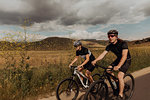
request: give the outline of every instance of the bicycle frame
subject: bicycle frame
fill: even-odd
[[[118,82],[119,82],[118,78],[114,76],[109,73],[106,72],[106,76],[108,80],[108,81],[110,84],[113,91],[113,93],[114,95],[118,93],[119,91],[119,86]],[[113,84],[112,85],[111,77],[112,77],[114,81],[118,81],[116,83],[117,87],[115,90],[115,88]]]
[[[102,78],[104,82],[107,78],[108,80],[108,81],[113,91],[114,96],[118,91],[119,93],[119,82],[118,78],[112,75],[105,70],[110,69],[112,68],[108,68],[100,67],[104,69],[105,69],[101,77],[102,77]],[[113,84],[112,84],[111,78],[115,81],[116,81],[117,88],[116,90]],[[111,69],[110,71],[112,71]]]
[[[73,73],[73,75],[77,75],[77,76],[79,79],[84,88],[88,88],[89,87],[88,84],[89,80],[88,79],[85,75],[78,71],[78,70],[75,66]],[[84,84],[82,78],[81,80],[81,76],[86,79],[86,84]]]

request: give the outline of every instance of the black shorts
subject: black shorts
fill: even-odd
[[[123,71],[121,72],[126,73],[128,69],[131,64],[131,59],[127,59],[124,63],[119,69],[119,71]],[[111,64],[113,67],[118,65],[120,61],[121,60],[117,59]]]
[[[83,66],[84,68],[85,69],[86,69],[90,71],[91,72],[94,70],[95,66],[91,64],[93,63],[90,63],[93,61],[89,61]]]

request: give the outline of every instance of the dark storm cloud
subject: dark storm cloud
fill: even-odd
[[[142,10],[138,10],[139,8],[137,7],[133,7],[136,2],[131,1],[133,2],[127,3],[131,0],[124,1],[116,0],[113,1],[107,0],[62,0],[23,0],[18,0],[18,2],[21,2],[22,6],[19,6],[21,8],[14,11],[10,10],[15,8],[9,8],[7,12],[4,8],[0,8],[0,24],[17,24],[19,25],[23,23],[24,18],[30,18],[32,21],[32,23],[41,23],[51,21],[58,21],[58,24],[62,23],[61,24],[66,26],[71,25],[78,24],[89,25],[104,24],[108,24],[112,22],[114,23],[118,21],[119,20],[124,20],[119,22],[125,23],[122,21],[129,22],[133,20],[134,18],[135,21],[134,16],[138,16],[141,12],[137,12],[141,11],[146,14],[144,15],[146,16],[150,16],[150,9],[149,5],[146,5],[145,9]],[[7,3],[13,3],[12,0],[5,0],[10,2]],[[25,2],[26,6],[23,5]],[[137,9],[138,11],[133,11],[135,10]],[[146,0],[143,2],[147,2]],[[131,8],[135,8],[134,9],[131,9]],[[140,6],[140,1],[139,4]],[[18,6],[17,4],[15,5]],[[136,19],[139,20],[141,19]]]
[[[145,14],[145,16],[150,16],[150,6],[146,6],[143,10],[144,10]],[[150,3],[148,4],[149,5],[150,5]]]
[[[26,13],[19,13],[25,11],[11,12],[6,12],[2,10],[0,10],[0,23],[3,24],[22,24],[24,19],[27,18],[28,18],[32,19],[33,23],[35,22],[37,23],[49,21],[55,20],[59,19],[59,22],[64,25],[82,24],[94,24],[92,25],[99,24],[106,24],[109,20],[111,17],[109,16],[110,12],[107,11],[112,10],[107,8],[109,7],[105,7],[105,11],[106,10],[104,14],[108,13],[108,16],[103,16],[103,12],[101,10],[101,8],[104,8],[105,4],[100,4],[101,7],[96,6],[94,11],[92,12],[88,12],[89,11],[84,12],[83,10],[82,12],[82,8],[85,8],[83,7],[90,9],[87,5],[82,4],[80,10],[79,8],[75,8],[79,10],[71,10],[73,9],[73,5],[77,4],[76,3],[80,4],[80,2],[76,0],[72,0],[74,1],[72,2],[65,0],[65,2],[60,1],[56,2],[55,1],[55,0],[27,0],[21,2],[25,2],[30,5],[33,9],[27,8],[25,8],[30,10]],[[86,17],[85,17],[83,16],[85,12],[86,13],[91,13],[92,14]],[[67,2],[68,3],[67,7],[65,4],[63,4]],[[79,11],[82,14],[77,15]],[[107,6],[109,4],[108,2]],[[107,3],[106,1],[105,3]],[[99,12],[100,10],[101,12]],[[85,14],[85,16],[87,15]]]
[[[73,14],[69,14],[66,16],[61,17],[60,21],[62,21],[60,23],[64,25],[72,25],[78,23],[80,19],[79,19],[75,13],[71,13]]]
[[[42,1],[44,0],[30,0],[32,1],[27,0],[30,1],[27,3],[30,3],[33,7],[35,9],[28,14],[30,18],[31,17],[35,22],[42,22],[50,20],[54,20],[58,18],[60,16],[64,14],[63,11],[64,13],[62,5],[59,3],[54,2],[50,3],[48,0]]]
[[[21,13],[25,11],[19,11],[19,8],[18,11],[12,12],[6,12],[6,11],[1,9],[0,12],[0,23],[3,24],[22,24],[22,22],[23,22],[25,18],[29,18],[32,19],[33,22],[38,22],[36,23],[44,22],[50,20],[54,20],[58,18],[60,16],[64,14],[62,10],[64,9],[62,8],[60,3],[55,3],[57,2],[50,3],[46,0],[45,1],[47,2],[45,2],[42,0],[27,0],[26,2],[30,5],[31,5],[33,9],[30,10],[26,13]],[[26,9],[28,9],[27,7]]]
[[[0,12],[0,24],[18,24],[22,22],[21,19],[22,19],[22,15],[18,13],[9,13],[1,11]]]

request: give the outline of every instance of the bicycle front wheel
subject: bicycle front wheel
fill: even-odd
[[[72,78],[68,78],[66,79],[62,81],[61,81],[57,87],[56,94],[57,99],[60,100],[67,100],[65,99],[71,100],[75,100],[77,97],[79,93],[79,89],[78,85],[75,80],[71,79]]]
[[[87,91],[84,96],[84,100],[107,100],[108,92],[108,88],[106,84],[107,83],[105,83],[101,80],[97,80],[99,81],[95,81],[94,84],[93,82]]]
[[[130,74],[126,74],[124,77],[124,84],[125,82],[124,88],[124,92],[125,100],[130,100],[133,94],[134,90],[135,82],[134,81],[134,77]]]

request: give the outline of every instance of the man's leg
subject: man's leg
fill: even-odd
[[[124,73],[120,71],[118,74],[119,84],[120,92],[119,90],[119,94],[122,98],[123,96],[124,84],[124,80],[123,79],[125,74]]]
[[[94,83],[93,77],[92,79],[91,72],[88,70],[86,70],[85,74],[92,84],[93,81]]]
[[[107,72],[114,76],[114,73],[112,71],[108,71],[111,69],[108,69]],[[114,68],[112,66],[108,66],[108,68]]]

